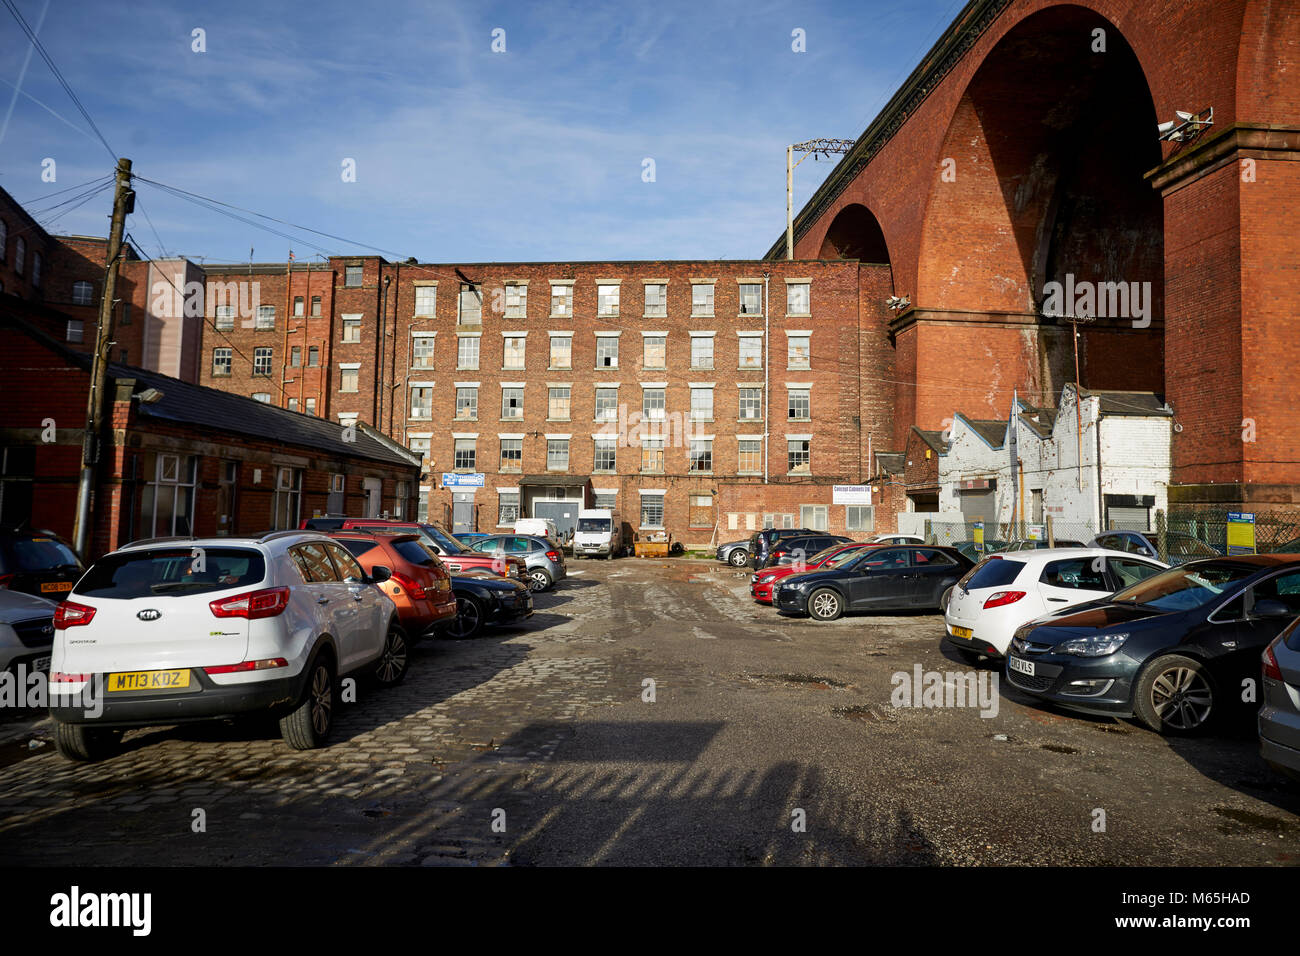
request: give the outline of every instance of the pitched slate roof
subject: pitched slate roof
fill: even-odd
[[[1097,397],[1100,401],[1100,410],[1103,415],[1153,416],[1171,416],[1172,412],[1167,408],[1163,394],[1147,391],[1095,390],[1085,388],[1080,391],[1084,397]]]
[[[943,438],[943,432],[940,430],[924,430],[914,425],[911,429],[920,439],[937,453],[945,453],[947,449],[947,444]]]
[[[354,430],[355,441],[344,441],[344,428],[327,420],[277,407],[235,394],[191,383],[152,371],[118,363],[109,363],[108,376],[112,381],[134,379],[136,383],[135,394],[151,387],[162,393],[162,397],[154,403],[137,402],[137,412],[141,418],[200,427],[290,446],[387,463],[418,467],[421,459],[362,423]],[[11,311],[2,320],[65,359],[69,365],[90,371],[92,356],[73,351]]]
[[[976,431],[992,448],[1002,448],[1006,435],[1007,425],[1006,421],[990,420],[975,420],[962,415],[962,418],[972,430]]]
[[[900,474],[904,471],[905,465],[905,452],[875,452],[876,460],[880,468],[887,474]]]

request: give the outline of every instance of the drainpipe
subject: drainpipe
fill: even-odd
[[[770,415],[770,309],[768,292],[769,278],[769,272],[764,271],[764,321],[765,325],[764,334],[764,414],[763,451],[764,473],[763,479],[765,486],[769,481],[769,455]]]

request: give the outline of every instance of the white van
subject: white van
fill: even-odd
[[[513,531],[517,534],[548,537],[553,543],[562,544],[556,524],[550,518],[520,518],[516,520]]]
[[[573,544],[573,558],[588,556],[611,557],[621,549],[621,521],[617,513],[610,509],[580,509]]]

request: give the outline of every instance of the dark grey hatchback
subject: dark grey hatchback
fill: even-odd
[[[1300,555],[1270,554],[1195,560],[1152,576],[1109,597],[1027,622],[1016,631],[1007,656],[1005,678],[1012,686],[1035,697],[1084,712],[1135,717],[1161,734],[1187,734],[1202,731],[1231,706],[1260,700],[1261,652],[1300,612]]]

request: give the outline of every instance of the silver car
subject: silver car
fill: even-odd
[[[1300,627],[1298,618],[1268,645],[1263,654],[1263,685],[1262,704],[1258,716],[1261,756],[1273,769],[1300,782]]]
[[[0,672],[13,669],[22,663],[28,672],[39,670],[48,672],[54,634],[53,620],[57,602],[26,593],[0,589]]]
[[[727,563],[734,567],[746,567],[749,560],[749,538],[743,540],[723,543],[716,548],[715,556],[718,561]]]
[[[472,550],[488,554],[522,558],[526,566],[525,575],[532,591],[539,592],[547,590],[567,575],[562,547],[546,537],[531,535],[503,534],[489,536],[474,542]]]

